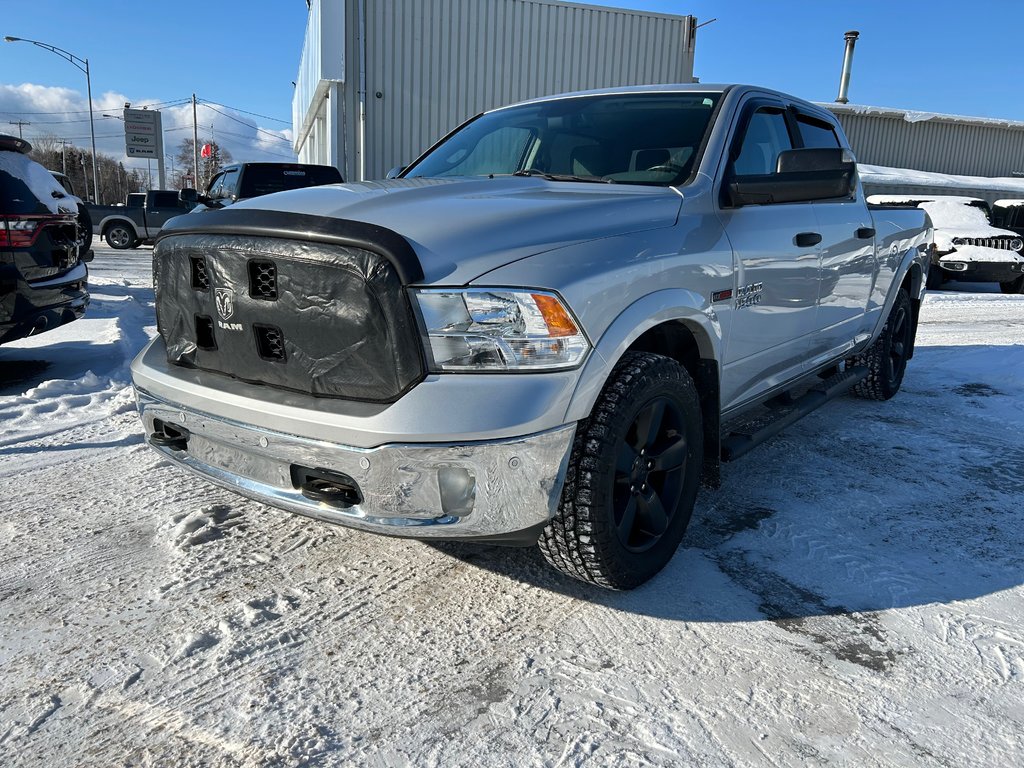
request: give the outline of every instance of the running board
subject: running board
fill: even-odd
[[[854,366],[813,386],[804,394],[790,404],[777,406],[768,414],[739,425],[723,437],[721,443],[721,461],[727,462],[737,459],[824,404],[844,394],[868,375],[867,366]]]

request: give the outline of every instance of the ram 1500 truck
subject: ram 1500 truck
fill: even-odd
[[[112,206],[104,205],[86,205],[92,217],[94,233],[103,237],[109,246],[115,249],[130,249],[144,242],[152,242],[160,232],[164,224],[170,219],[188,212],[195,205],[180,200],[178,191],[152,190],[145,193],[131,193],[127,195],[125,205]]]
[[[810,103],[758,87],[700,85],[614,89],[540,99],[479,114],[436,144],[394,180],[305,189],[241,202],[213,216],[180,216],[163,231],[154,251],[159,336],[133,361],[133,377],[147,441],[166,457],[216,483],[283,509],[362,530],[424,539],[457,538],[539,545],[549,562],[574,577],[620,590],[641,584],[669,562],[689,522],[699,484],[717,485],[721,462],[735,459],[814,407],[847,391],[881,400],[897,393],[913,348],[932,235],[927,215],[915,208],[869,209],[844,134],[832,114]]]

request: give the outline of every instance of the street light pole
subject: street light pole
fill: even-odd
[[[49,44],[27,39],[10,36],[4,36],[4,42],[28,42],[60,56],[85,73],[87,80],[87,90],[89,102],[90,126],[92,153],[94,202],[99,204],[98,181],[98,171],[92,97],[91,92],[91,79],[89,61],[73,54],[65,50]]]

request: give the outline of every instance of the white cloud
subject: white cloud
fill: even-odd
[[[88,101],[86,95],[73,89],[25,83],[20,85],[0,84],[0,132],[18,134],[18,127],[10,121],[27,121],[22,130],[26,139],[46,135],[69,139],[73,145],[90,149]],[[280,161],[295,160],[291,143],[292,130],[262,125],[260,119],[217,104],[205,105],[200,103],[196,112],[200,141],[211,137],[228,150],[235,161]],[[109,91],[94,97],[94,114],[97,151],[120,159],[129,168],[146,168],[146,161],[125,156],[122,122],[118,120],[127,101],[135,107],[159,104],[158,100]],[[168,174],[172,159],[183,139],[192,137],[193,116],[191,103],[161,109]],[[103,117],[103,113],[117,117]]]

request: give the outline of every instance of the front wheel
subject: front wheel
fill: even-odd
[[[112,248],[120,250],[132,248],[136,241],[135,233],[126,225],[122,224],[113,224],[104,232],[104,237],[108,245]]]
[[[650,353],[630,352],[616,365],[589,418],[579,422],[558,512],[540,536],[539,547],[550,564],[572,577],[614,589],[630,589],[640,585],[660,571],[673,556],[689,523],[700,479],[703,455],[703,433],[698,393],[685,367],[670,358]]]
[[[847,360],[847,367],[865,365],[868,369],[868,376],[853,387],[852,392],[861,397],[879,400],[887,400],[893,397],[900,389],[914,341],[915,329],[911,303],[907,290],[900,288],[881,333],[874,343],[863,352]]]
[[[1024,293],[1024,275],[1014,280],[999,283],[1001,292],[1005,294],[1015,294]]]

